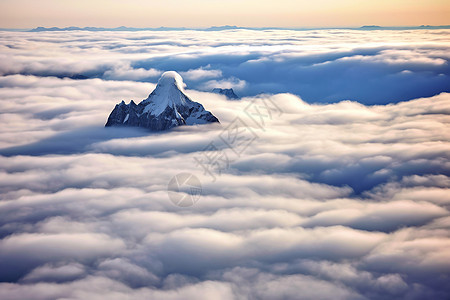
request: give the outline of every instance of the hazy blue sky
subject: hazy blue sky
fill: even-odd
[[[298,27],[313,26],[317,27],[340,26],[358,26],[372,24],[391,26],[428,24],[433,25],[446,25],[450,17],[450,3],[445,0],[383,0],[375,1],[343,0],[339,1],[329,0],[308,1],[304,0],[268,0],[264,1],[248,0],[230,0],[226,1],[210,0],[192,0],[188,1],[178,0],[158,1],[136,0],[125,1],[113,0],[67,0],[63,1],[47,0],[36,1],[32,0],[1,0],[0,5],[0,27],[14,27],[19,28],[41,26],[105,26],[110,27],[123,25],[145,27],[170,26],[205,26],[229,24],[244,26],[281,26]]]

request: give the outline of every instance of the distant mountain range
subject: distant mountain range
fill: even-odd
[[[242,27],[225,25],[227,26],[215,26],[207,28],[198,28],[176,27],[141,28],[121,26],[116,28],[94,27],[76,27],[74,26],[61,28],[59,27],[39,27],[29,30],[21,30],[24,31],[36,32],[57,31],[181,31],[185,30],[208,31],[213,31],[236,30],[242,29],[249,30],[308,30],[331,29],[363,30],[385,30],[430,29],[450,29],[450,25],[436,26],[425,25],[406,27],[386,27],[374,25],[368,25],[356,28],[349,27],[347,28],[294,28],[272,27]],[[18,29],[0,29],[0,30],[17,31],[22,31]]]
[[[252,28],[232,26],[215,26],[207,28],[198,28],[176,27],[169,27],[147,28],[142,28],[130,27],[122,26],[113,28],[95,27],[76,27],[74,26],[61,28],[59,27],[37,27],[33,29],[29,30],[30,32],[53,31],[75,31],[79,30],[84,31],[178,31],[187,30],[210,31],[220,31],[224,30],[245,29],[253,29],[257,30],[258,28]],[[259,28],[261,29],[268,29],[270,28]]]

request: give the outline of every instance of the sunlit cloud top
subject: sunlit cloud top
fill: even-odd
[[[230,0],[226,1],[212,0],[192,0],[186,1],[180,0],[158,1],[134,0],[127,1],[109,0],[68,0],[64,1],[46,0],[37,1],[31,0],[1,0],[0,5],[0,27],[19,28],[26,28],[40,26],[98,26],[113,27],[123,25],[141,27],[180,26],[201,27],[226,24],[244,26],[318,27],[360,26],[373,24],[388,26],[447,25],[450,15],[450,3],[445,0],[417,0],[413,1],[401,0],[391,1],[387,0],[371,1],[345,0],[338,1],[332,0],[307,1],[303,0],[268,0],[264,1],[250,0]]]

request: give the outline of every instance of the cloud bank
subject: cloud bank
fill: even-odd
[[[2,51],[0,88],[0,155],[0,294],[2,299],[121,299],[129,297],[136,299],[440,299],[448,298],[450,201],[449,131],[450,97],[432,72],[443,72],[443,83],[448,80],[444,38],[445,30],[422,32],[378,32],[362,35],[338,31],[294,32],[287,42],[288,32],[230,32],[226,34],[175,32],[166,37],[156,32],[116,33],[2,33]],[[133,129],[102,128],[115,102],[146,99],[160,71],[176,64],[188,83],[187,93],[221,119],[221,125],[186,126],[160,135]],[[361,101],[341,101],[329,104],[313,103],[291,93],[305,82],[294,76],[303,63],[313,72],[339,66],[349,73],[353,62],[357,72],[370,65],[361,81],[351,81],[347,75],[338,76],[336,93],[355,87],[362,96]],[[411,91],[411,101],[372,106],[364,104],[375,95],[359,83],[368,78],[397,81],[391,74],[399,64],[411,70],[410,76],[424,76],[437,87],[430,98]],[[176,207],[167,196],[167,183],[180,172],[192,172],[202,183],[202,197],[193,207]],[[223,86],[225,82],[244,82],[240,95],[252,95],[239,101],[228,101],[222,96],[200,90],[215,81]],[[261,75],[277,77],[270,72],[261,72],[263,66],[284,74],[279,80],[289,93],[255,95]],[[228,149],[223,139],[238,119],[247,135],[255,137],[239,154]],[[215,153],[227,153],[227,164],[208,173],[197,162],[211,152],[209,145],[216,145]],[[87,79],[59,78],[77,73],[96,77]],[[397,89],[416,88],[412,80]],[[294,46],[301,37],[294,34],[304,35],[303,47]],[[318,94],[333,88],[325,85]],[[380,102],[389,101],[379,92]],[[255,107],[265,114],[254,115]],[[283,73],[290,67],[294,73]],[[277,92],[268,86],[266,92]]]
[[[80,78],[98,78],[110,80],[135,80],[154,83],[163,71],[176,70],[182,74],[187,84],[193,89],[208,91],[215,87],[235,88],[241,96],[254,96],[261,93],[293,93],[308,102],[338,102],[344,100],[351,100],[366,104],[384,104],[437,95],[441,92],[450,92],[450,77],[448,36],[450,29],[418,30],[349,30],[341,29],[296,31],[292,30],[265,30],[261,31],[237,29],[219,32],[186,30],[182,31],[102,32],[77,31],[65,32],[0,32],[0,74],[7,75],[15,74]]]

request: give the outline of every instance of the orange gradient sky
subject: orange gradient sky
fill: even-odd
[[[225,24],[243,26],[318,27],[338,27],[371,25],[394,26],[446,25],[450,24],[450,0],[379,0],[375,1],[363,0],[259,0],[229,0],[225,1],[213,0],[126,0],[0,0],[0,27],[7,28],[27,28],[39,26],[96,26],[111,27],[122,26],[148,27],[171,26],[204,27]]]

